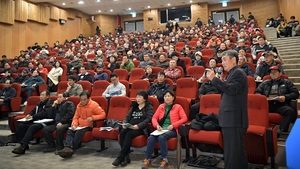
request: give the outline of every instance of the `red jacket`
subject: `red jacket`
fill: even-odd
[[[178,130],[179,126],[187,121],[187,117],[186,114],[181,105],[175,103],[170,111],[170,119],[171,123],[176,130]],[[157,109],[155,113],[152,118],[152,124],[155,129],[156,129],[157,125],[159,125],[159,120],[162,119],[165,113],[165,109],[166,103],[162,103]]]
[[[93,127],[93,123],[88,122],[87,119],[88,117],[92,117],[93,121],[95,121],[103,119],[107,116],[106,115],[104,111],[98,104],[98,103],[90,99],[87,105],[83,106],[79,103],[77,106],[75,114],[72,121],[72,126],[78,126],[82,127],[85,126]]]

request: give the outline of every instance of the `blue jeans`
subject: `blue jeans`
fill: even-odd
[[[26,98],[22,98],[22,103],[23,103],[28,100],[28,99],[32,94],[32,93],[36,91],[36,88],[34,87],[30,87],[26,86],[28,87],[23,87],[22,89],[22,93],[28,92],[27,93],[27,97]]]
[[[150,135],[148,139],[146,151],[146,155],[144,156],[148,159],[151,159],[154,149],[155,144],[158,140],[160,146],[161,158],[167,158],[168,152],[167,144],[167,140],[169,140],[169,139],[177,136],[177,133],[175,129],[172,130],[158,136],[154,136]]]

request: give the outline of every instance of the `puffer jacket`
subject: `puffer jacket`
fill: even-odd
[[[285,103],[289,103],[292,99],[298,99],[299,97],[299,92],[298,90],[290,80],[281,78],[279,81],[278,90],[278,96],[285,96]],[[267,97],[269,96],[271,91],[272,86],[272,82],[273,84],[274,80],[270,79],[263,82],[259,85],[255,91],[255,94],[261,94],[266,96]]]

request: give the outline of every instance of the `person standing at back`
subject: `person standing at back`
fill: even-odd
[[[215,76],[215,72],[211,69],[207,69],[207,76],[211,83],[221,91],[222,95],[221,99],[221,103],[219,111],[219,124],[221,128],[223,137],[224,147],[224,157],[225,169],[247,169],[248,167],[247,157],[246,155],[244,143],[245,136],[248,126],[247,98],[248,88],[247,78],[245,72],[237,66],[238,60],[238,52],[231,50],[229,50],[222,53],[222,64],[224,68],[228,73],[226,81],[221,80]]]

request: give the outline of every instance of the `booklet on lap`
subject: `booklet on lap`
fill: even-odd
[[[154,131],[149,135],[157,136],[167,132],[168,131],[170,130],[162,130],[160,131],[156,130]]]

